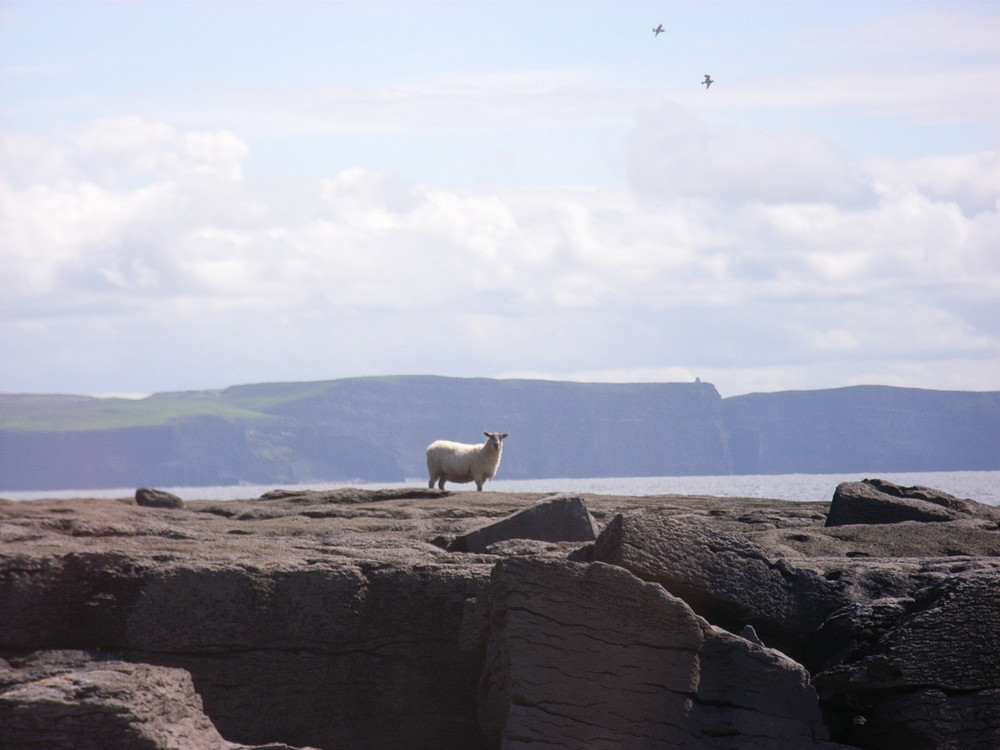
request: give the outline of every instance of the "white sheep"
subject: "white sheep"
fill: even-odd
[[[484,432],[487,439],[483,444],[466,444],[443,440],[434,441],[426,448],[426,458],[429,475],[429,488],[433,488],[437,480],[439,489],[444,489],[445,481],[464,483],[475,481],[478,491],[482,491],[485,481],[494,477],[499,466],[502,452],[502,441],[509,434]]]

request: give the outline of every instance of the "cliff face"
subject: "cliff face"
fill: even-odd
[[[931,471],[992,470],[1000,468],[1000,393],[949,392],[876,386],[863,386],[837,389],[748,395],[724,399],[722,407],[735,474],[828,473],[859,471]]]
[[[554,496],[416,488],[317,492],[273,491],[256,500],[181,502],[175,507],[152,507],[131,499],[0,502],[0,747],[20,750],[42,747],[81,750],[285,750],[289,746],[337,750],[455,748],[490,750],[545,746],[574,748],[673,747],[707,750],[831,750],[857,747],[872,750],[994,750],[1000,743],[1000,510],[935,491],[872,481],[839,485],[831,503],[697,497]]]
[[[254,385],[198,394],[162,394],[140,401],[84,399],[47,401],[44,396],[20,403],[7,396],[0,432],[0,483],[7,490],[110,487],[142,485],[195,486],[241,483],[284,484],[328,480],[400,481],[425,475],[424,448],[438,438],[478,443],[485,429],[510,432],[514,446],[505,452],[501,472],[503,478],[670,475],[729,473],[730,467],[719,394],[710,384],[589,384],[507,380],[401,377],[340,380],[327,383]]]
[[[314,383],[248,385],[213,391],[155,395],[139,401],[57,396],[0,396],[0,489],[17,490],[135,486],[196,486],[246,483],[285,484],[326,481],[400,481],[425,475],[424,448],[436,438],[478,443],[485,429],[510,432],[499,478],[690,475],[880,471],[984,470],[1000,468],[1000,393],[941,392],[881,387],[749,395],[725,399],[708,383],[608,384],[408,376],[352,379]]]
[[[369,445],[382,445],[396,458],[398,467],[407,478],[425,476],[424,448],[433,440],[441,438],[480,443],[484,429],[510,432],[511,440],[503,458],[502,477],[513,479],[544,477],[626,476],[727,473],[730,467],[718,392],[709,384],[593,384],[535,381],[411,377],[337,381],[323,393],[275,406],[271,413],[302,423],[322,424]]]

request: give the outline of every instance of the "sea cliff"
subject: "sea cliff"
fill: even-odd
[[[0,395],[0,490],[88,489],[141,486],[284,485],[326,482],[400,482],[425,475],[424,448],[439,437],[468,443],[481,440],[483,431],[510,432],[501,475],[506,479],[805,473],[1000,470],[1000,393],[949,392],[873,386],[749,395],[723,399],[712,384],[700,382],[620,384],[402,376],[237,386],[221,390],[158,394],[139,400],[33,395]]]

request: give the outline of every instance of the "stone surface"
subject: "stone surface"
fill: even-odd
[[[486,661],[480,687],[480,715],[491,747],[511,749],[531,746],[604,748],[653,747],[802,749],[828,747],[815,693],[803,668],[780,654],[713,627],[657,584],[645,583],[619,567],[602,564],[569,564],[552,561],[508,560],[494,570],[488,596],[485,641]]]
[[[204,713],[190,676],[186,671],[127,662],[82,652],[43,652],[17,662],[15,667],[0,659],[0,746],[8,749],[37,748],[76,750],[249,750],[250,747],[225,741]],[[281,744],[259,750],[290,746]]]
[[[697,612],[709,620],[737,632],[746,624],[752,624],[765,642],[778,643],[787,650],[798,636],[817,630],[832,612],[849,603],[840,585],[811,568],[792,564],[785,558],[771,553],[745,535],[718,530],[705,523],[653,513],[631,513],[615,517],[594,545],[593,559],[624,567],[642,579],[659,583],[672,593],[682,598]]]
[[[960,499],[942,491],[920,486],[905,487],[879,479],[866,479],[860,482],[846,482],[839,485],[834,494],[827,522],[828,527],[852,524],[884,524],[911,521],[938,522],[956,520],[963,517],[977,516],[995,520],[1000,520],[994,508],[968,499]]]
[[[7,539],[0,562],[0,648],[9,654],[41,649],[99,649],[120,654],[124,660],[185,669],[191,676],[209,717],[226,740],[251,745],[280,740],[291,745],[328,748],[482,746],[474,702],[478,663],[457,646],[466,599],[477,596],[495,560],[451,555],[426,542],[392,533],[411,514],[399,507],[383,513],[380,503],[325,506],[263,501],[257,503],[189,504],[183,509],[151,509],[114,501],[80,501],[49,504],[1,504],[0,538]]]
[[[635,691],[635,708],[623,708],[638,737],[681,735],[700,747],[750,747],[800,736],[803,723],[815,729],[814,705],[788,696],[808,696],[808,669],[818,690],[824,722],[834,741],[863,748],[995,747],[999,700],[996,590],[1000,582],[1000,532],[991,513],[960,513],[954,521],[825,526],[830,503],[691,496],[624,497],[580,495],[603,533],[594,543],[511,538],[487,545],[484,552],[448,553],[441,544],[534,506],[544,494],[446,492],[406,489],[268,493],[267,499],[220,502],[187,501],[182,508],[139,507],[132,498],[0,502],[0,658],[0,692],[12,712],[40,706],[18,687],[59,674],[83,674],[101,660],[161,671],[186,706],[185,674],[219,736],[236,746],[313,746],[324,750],[364,748],[492,747],[504,737],[543,737],[551,724],[577,737],[591,719],[615,731],[614,690]],[[544,686],[551,702],[577,706],[593,697],[594,711],[551,716],[521,695],[541,695]],[[537,656],[559,666],[512,690],[503,674],[530,674]],[[653,676],[636,654],[645,650],[677,667]],[[700,644],[687,652],[675,647],[697,631]],[[698,676],[679,660],[695,655]],[[677,714],[681,693],[691,705],[687,714]],[[69,657],[66,648],[87,652],[87,661]],[[614,656],[621,648],[637,650],[619,663]],[[671,724],[653,710],[675,710]],[[685,690],[665,690],[680,679]]]
[[[183,507],[183,500],[178,496],[167,491],[143,487],[136,490],[135,495],[135,500],[138,505],[147,507],[170,508],[179,508]]]
[[[917,750],[942,747],[986,750],[1000,746],[1000,598],[996,593],[1000,578],[1000,560],[993,565],[954,570],[950,576],[920,592],[916,598],[873,603],[865,614],[876,624],[839,665],[817,675],[816,684],[824,693],[835,694],[864,718],[864,736],[873,746],[888,747],[892,742]],[[864,619],[852,612],[854,620]]]
[[[584,500],[578,496],[556,496],[541,501],[504,519],[473,530],[458,537],[447,546],[450,551],[467,552],[485,552],[490,545],[515,539],[526,539],[547,542],[593,542],[600,530],[594,518],[588,511]]]

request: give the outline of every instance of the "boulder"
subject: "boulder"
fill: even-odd
[[[960,499],[942,491],[920,486],[905,487],[879,479],[866,479],[860,482],[843,482],[836,488],[827,520],[826,526],[837,526],[855,524],[887,524],[908,521],[939,522],[956,520],[965,517],[979,517],[996,520],[998,516],[993,508],[968,499]]]
[[[484,552],[494,543],[515,539],[528,539],[546,542],[589,542],[595,539],[599,531],[596,521],[589,512],[582,498],[568,495],[558,495],[543,500],[502,520],[477,528],[454,539],[448,546],[449,551],[474,552]]]
[[[24,669],[14,669],[7,663],[0,673],[0,746],[13,750],[42,747],[87,750],[245,750],[250,748],[225,741],[205,714],[189,673],[184,670],[133,663],[78,652],[69,654],[51,653],[34,654],[22,660]]]
[[[490,747],[514,750],[528,746],[606,748],[638,747],[747,748],[800,750],[829,747],[817,700],[804,669],[779,653],[714,627],[658,585],[643,582],[624,569],[600,563],[586,564],[537,560],[503,560],[494,570],[485,597],[484,668],[480,683],[479,713]]]
[[[141,487],[136,490],[135,495],[136,504],[145,507],[170,508],[182,508],[184,504],[183,500],[178,496],[163,490]]]

